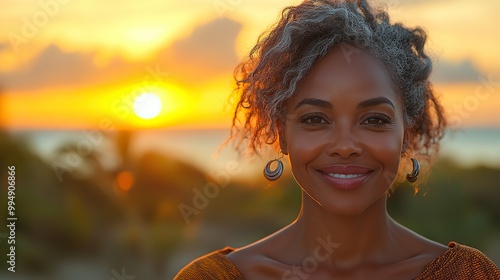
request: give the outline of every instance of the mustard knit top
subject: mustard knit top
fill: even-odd
[[[442,255],[432,261],[420,275],[414,280],[434,279],[432,280],[447,279],[456,279],[460,280],[464,279],[479,280],[485,279],[500,280],[500,271],[493,262],[478,250],[455,242],[450,242],[448,245],[449,249],[445,251]],[[232,263],[226,256],[235,249],[227,247],[225,248],[205,255],[193,261],[184,267],[174,278],[174,280],[227,280],[244,280],[244,278]]]

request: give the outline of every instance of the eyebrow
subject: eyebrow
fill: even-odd
[[[394,108],[395,110],[395,105],[388,98],[384,97],[378,97],[370,99],[360,102],[357,106],[357,108],[360,109],[374,106],[382,104],[387,104]],[[329,109],[333,108],[333,105],[329,102],[325,100],[313,98],[305,98],[296,105],[295,110],[304,105],[310,105]]]
[[[331,109],[333,106],[330,102],[320,99],[310,98],[306,98],[299,102],[295,107],[295,109],[297,109],[302,106],[305,105],[311,105],[319,107]]]
[[[386,104],[390,105],[393,109],[395,109],[395,105],[389,99],[385,97],[376,97],[378,98],[374,98],[363,101],[358,104],[357,108],[360,109],[374,106],[382,104]]]

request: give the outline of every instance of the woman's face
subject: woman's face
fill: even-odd
[[[342,214],[359,214],[384,197],[398,172],[404,134],[404,126],[402,102],[393,89],[390,78],[383,65],[366,51],[352,52],[352,49],[336,47],[314,65],[309,75],[300,82],[295,93],[288,103],[286,122],[279,126],[281,148],[289,157],[294,177],[305,192],[317,203],[327,211]]]

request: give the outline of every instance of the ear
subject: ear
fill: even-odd
[[[282,153],[286,155],[288,155],[288,149],[286,139],[285,131],[286,129],[284,121],[280,120],[278,120],[276,125],[278,133],[278,139],[280,148]]]

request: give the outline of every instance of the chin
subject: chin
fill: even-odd
[[[305,194],[304,199],[308,199],[314,205],[318,206],[323,211],[330,215],[339,216],[353,216],[365,214],[369,211],[372,210],[378,211],[381,205],[385,208],[385,200],[387,196],[387,189],[378,189],[370,184],[354,190],[339,190],[331,189],[329,186],[321,191],[315,190],[309,192],[303,188]]]
[[[357,216],[363,214],[369,207],[369,205],[361,205],[358,203],[341,203],[327,202],[319,205],[329,214],[337,216]]]

